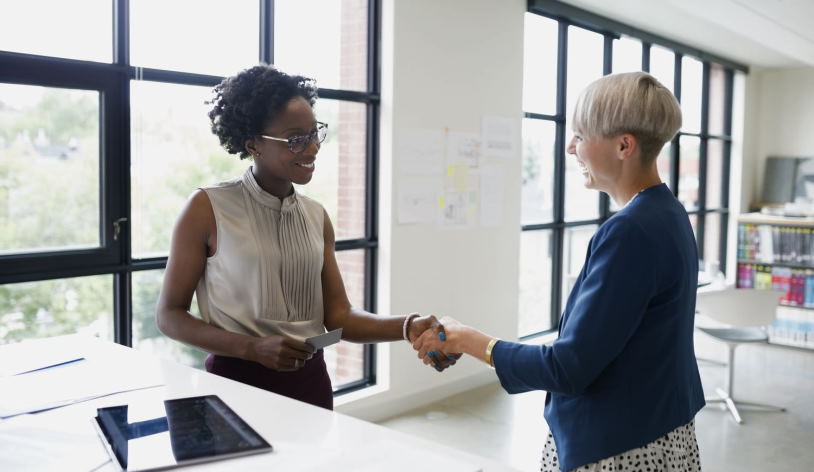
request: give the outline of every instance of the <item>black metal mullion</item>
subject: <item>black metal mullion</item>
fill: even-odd
[[[555,134],[554,197],[554,205],[553,212],[554,222],[560,224],[552,230],[552,238],[550,246],[552,266],[551,303],[551,310],[550,314],[552,327],[558,326],[562,302],[562,278],[564,239],[564,226],[558,226],[564,224],[565,176],[565,126],[567,79],[568,25],[564,22],[558,22],[557,74],[557,92],[556,113],[562,120],[557,122]]]
[[[642,63],[641,65],[642,71],[649,73],[650,69],[650,60],[651,44],[643,41],[642,44]]]
[[[259,55],[260,62],[268,64],[274,64],[274,0],[259,0],[259,12],[260,16],[259,21]]]
[[[364,288],[365,306],[368,311],[375,312],[377,308],[376,303],[377,292],[376,287],[377,274],[378,212],[378,160],[379,144],[378,133],[380,120],[378,99],[380,91],[380,48],[381,36],[380,32],[381,18],[380,0],[368,0],[367,45],[367,87],[368,95],[374,95],[376,100],[367,101],[366,112],[366,159],[365,238],[370,245],[365,251],[365,281]],[[363,378],[360,386],[376,384],[376,350],[374,345],[368,343],[363,350]],[[345,390],[353,388],[349,385]]]
[[[584,220],[564,222],[554,222],[544,223],[526,224],[521,226],[521,231],[530,231],[545,230],[563,228],[567,228],[591,225],[600,225],[605,221],[600,218],[590,220]]]
[[[673,191],[674,196],[678,197],[679,193],[680,158],[680,136],[678,133],[672,140],[670,156],[670,185]],[[674,83],[673,85],[675,98],[681,103],[681,84],[682,62],[682,55],[675,52],[674,69]]]
[[[379,92],[368,92],[319,88],[318,93],[319,97],[323,99],[331,99],[356,102],[365,103],[373,103],[378,104],[380,100]]]
[[[607,34],[604,36],[603,65],[603,76],[612,73],[613,55],[613,46],[614,36]],[[607,193],[603,192],[599,192],[599,212],[600,220],[605,221],[611,216],[610,207],[610,199]]]
[[[118,76],[115,96],[107,97],[115,108],[103,121],[103,126],[108,127],[102,134],[112,142],[105,156],[102,184],[107,189],[105,201],[109,206],[106,231],[117,245],[119,262],[125,269],[113,273],[114,342],[128,346],[132,346],[132,290],[130,266],[131,262],[131,225],[130,164],[131,160],[130,137],[130,81],[132,70],[129,66],[130,34],[129,0],[114,0],[114,62],[122,68]]]
[[[129,79],[159,82],[186,85],[213,87],[222,81],[224,77],[210,75],[149,68],[141,68],[131,67],[129,70]]]
[[[707,188],[708,144],[707,134],[708,130],[709,92],[710,70],[710,64],[704,61],[702,71],[701,117],[701,136],[699,144],[699,175],[698,206],[700,213],[697,225],[698,252],[702,259],[706,261],[705,235],[706,231]]]
[[[529,112],[524,112],[524,118],[550,121],[559,122],[564,122],[564,117],[555,115],[551,115]]]
[[[121,65],[129,65],[129,0],[114,0],[113,7],[113,63]]]
[[[45,281],[48,280],[89,276],[111,274],[124,269],[124,265],[91,265],[86,267],[54,269],[34,272],[20,272],[0,275],[0,285],[17,283]]]
[[[659,44],[665,47],[683,54],[694,56],[746,72],[748,72],[748,67],[743,64],[714,55],[649,32],[596,14],[584,9],[556,0],[529,0],[527,10],[533,13],[562,21],[566,21],[584,28],[601,33],[610,33],[616,35],[624,34],[635,37],[652,44]]]
[[[132,272],[125,270],[114,274],[113,288],[115,317],[114,318],[114,341],[125,346],[132,346]]]
[[[721,207],[726,210],[726,214],[722,214],[721,219],[721,238],[719,242],[720,266],[721,270],[726,274],[727,260],[729,216],[730,199],[729,201],[730,184],[731,158],[732,143],[729,139],[723,142],[722,150],[723,154],[723,163],[721,189],[722,193],[721,198]],[[727,68],[725,76],[724,107],[724,134],[728,136],[732,136],[732,121],[734,86],[734,71]]]

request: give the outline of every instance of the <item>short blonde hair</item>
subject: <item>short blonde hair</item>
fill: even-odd
[[[573,118],[573,127],[576,132],[587,137],[601,137],[608,138],[627,133],[634,135],[637,139],[643,164],[650,164],[658,155],[664,144],[672,139],[681,127],[682,121],[681,109],[674,95],[654,77],[644,72],[634,72],[609,75],[595,81],[583,90],[577,101]]]

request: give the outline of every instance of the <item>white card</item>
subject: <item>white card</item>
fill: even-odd
[[[306,339],[305,342],[313,347],[317,350],[322,349],[333,344],[338,343],[341,339],[342,328],[339,328],[332,331],[319,335],[311,337]]]

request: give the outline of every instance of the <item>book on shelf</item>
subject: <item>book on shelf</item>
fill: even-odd
[[[814,231],[810,228],[791,227],[763,224],[740,224],[738,228],[738,259],[766,263],[781,263],[793,265],[814,266]]]
[[[777,316],[775,320],[767,329],[770,342],[780,344],[799,347],[814,348],[814,311],[786,306],[780,306],[777,311]]]
[[[737,288],[772,289],[780,291],[784,294],[780,302],[785,305],[810,308],[814,308],[814,269],[794,269],[789,267],[775,266],[763,264],[739,263],[737,269]]]

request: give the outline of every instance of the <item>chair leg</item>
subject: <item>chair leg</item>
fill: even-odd
[[[743,422],[735,403],[728,393],[717,387],[716,392],[719,395],[736,422],[741,425]]]
[[[736,405],[746,407],[752,409],[752,408],[761,410],[783,412],[787,411],[786,408],[765,404],[741,401],[736,399],[734,401]]]
[[[706,402],[710,404],[715,403],[722,403],[731,414],[736,423],[744,424],[737,406],[750,408],[754,408],[767,411],[772,411],[785,412],[785,408],[770,405],[748,402],[739,401],[733,398],[734,368],[734,354],[735,344],[727,343],[728,349],[728,356],[726,386],[726,390],[719,388],[715,390],[717,397],[705,398]]]

